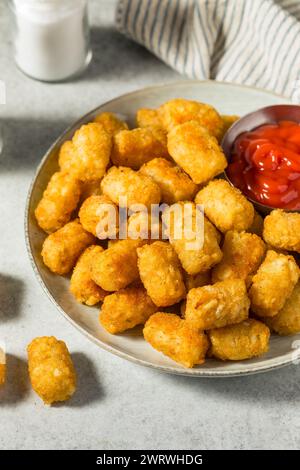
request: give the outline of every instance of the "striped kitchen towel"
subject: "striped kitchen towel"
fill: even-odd
[[[300,82],[300,0],[119,0],[117,9],[116,20],[118,30],[144,46],[176,70],[192,78],[203,79],[215,79],[221,81],[240,83],[268,89],[290,97],[299,96]]]

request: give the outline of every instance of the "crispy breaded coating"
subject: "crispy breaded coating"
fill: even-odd
[[[300,252],[300,213],[291,213],[278,209],[273,211],[264,219],[264,225],[263,236],[266,242],[267,243],[277,249],[281,249],[286,250]]]
[[[99,320],[101,324],[110,334],[115,334],[121,333],[138,325],[144,324],[151,315],[157,311],[157,307],[152,301],[143,287],[137,287],[128,287],[110,295],[105,298],[102,306],[100,312]]]
[[[202,330],[208,330],[214,328],[219,328],[240,322],[248,318],[250,303],[247,293],[245,281],[238,279],[226,280],[215,284],[193,289],[188,292],[185,319],[195,328]]]
[[[215,137],[210,134],[205,128],[195,121],[191,121],[177,126],[170,131],[168,135],[168,152],[175,161],[191,178],[197,184],[202,184],[207,182],[224,171],[227,166],[227,161],[224,154]]]
[[[182,171],[181,168],[167,160],[162,158],[155,158],[141,167],[140,172],[141,173],[152,178],[157,183],[160,188],[162,197],[162,202],[169,204],[172,204],[179,201],[194,199],[195,194],[199,188],[190,178],[187,174]]]
[[[74,393],[76,389],[76,374],[70,354],[65,343],[53,337],[39,337],[34,339],[27,347],[28,357],[28,366],[31,383],[34,390],[45,403],[50,405],[55,402],[67,401]]]
[[[263,236],[264,219],[263,218],[255,209],[254,212],[254,217],[252,225],[249,227],[247,231],[250,233],[256,234],[257,235],[262,238]]]
[[[126,287],[133,282],[139,280],[139,274],[137,264],[137,247],[141,246],[142,242],[141,240],[121,240],[102,252],[95,255],[92,263],[91,276],[95,283],[105,290],[111,292],[119,290]]]
[[[163,307],[170,306],[175,304],[185,297],[185,287],[180,263],[176,254],[171,245],[167,242],[158,241],[149,245],[145,245],[137,249],[138,257],[138,266],[140,275],[142,282],[153,302],[159,307]]]
[[[241,323],[211,330],[208,333],[211,344],[210,352],[215,358],[223,360],[230,360],[234,361],[250,359],[250,358],[262,355],[268,351],[269,345],[270,331],[268,327],[261,322],[254,319],[247,319]]]
[[[123,130],[127,130],[129,128],[128,127],[127,123],[118,118],[118,116],[113,113],[107,112],[103,112],[95,117],[94,122],[102,124],[103,127],[108,134],[112,136],[119,132]]]
[[[155,109],[142,108],[137,111],[136,118],[137,127],[141,128],[150,127],[163,127],[158,111]]]
[[[261,317],[273,317],[282,309],[286,301],[290,296],[299,278],[299,269],[293,257],[284,255],[271,250],[269,250],[264,261],[253,278],[249,294],[251,302],[251,308],[254,313]]]
[[[159,204],[161,197],[160,187],[149,177],[126,167],[112,167],[104,177],[101,183],[101,188],[104,194],[105,194],[116,204],[123,207],[127,205],[142,204],[151,209],[151,204]]]
[[[240,119],[240,117],[236,115],[221,115],[221,116],[223,123],[223,128],[221,134],[220,132],[219,141],[221,142],[227,132],[231,127],[234,123]]]
[[[300,282],[298,282],[295,287],[290,297],[286,301],[283,307],[278,314],[272,317],[261,318],[268,326],[272,330],[278,334],[283,336],[288,335],[296,334],[300,332]]]
[[[195,121],[202,126],[207,129],[207,131],[218,139],[221,137],[223,130],[223,120],[216,110],[210,105],[195,101],[183,99],[174,99],[165,103],[158,108],[158,112],[164,128],[170,132],[175,126],[191,121]]]
[[[108,196],[104,195],[97,196],[91,196],[84,201],[79,211],[79,219],[84,229],[100,239],[116,238],[118,233],[118,221],[119,215],[118,208],[111,200]]]
[[[81,205],[88,197],[95,195],[101,195],[101,190],[100,185],[101,179],[97,179],[99,180],[88,180],[84,182],[82,182],[81,191],[81,195],[79,204]]]
[[[72,140],[73,146],[72,145],[73,152],[68,147],[68,152],[60,152],[59,159],[59,163],[61,170],[71,173],[82,181],[101,179],[105,173],[109,161],[112,148],[112,137],[107,133],[102,125],[98,123],[90,123],[80,127],[75,133]]]
[[[103,301],[105,297],[108,293],[105,291],[94,282],[91,277],[91,268],[94,257],[103,252],[103,248],[96,245],[91,245],[82,254],[77,262],[72,274],[70,282],[70,290],[78,302],[91,306]]]
[[[145,325],[143,332],[145,340],[155,349],[164,354],[185,367],[191,368],[195,365],[204,363],[209,344],[205,333],[195,330],[184,320],[174,314],[158,312],[149,318]]]
[[[6,376],[6,355],[4,350],[0,347],[0,386],[5,384]]]
[[[87,247],[95,242],[95,239],[93,235],[84,230],[78,219],[76,219],[50,235],[44,241],[41,254],[45,265],[53,272],[57,274],[64,275],[71,271],[80,255]]]
[[[211,284],[211,272],[210,270],[208,271],[199,273],[195,275],[191,275],[184,272],[184,279],[187,293],[188,292],[194,288],[203,287],[203,286]]]
[[[196,206],[194,202],[179,202],[164,211],[163,216],[163,222],[166,226],[170,242],[177,254],[184,270],[189,274],[194,275],[208,270],[222,259],[223,255],[218,243],[217,231]]]
[[[221,179],[217,179],[212,181],[196,195],[195,202],[204,206],[204,210],[205,214],[209,219],[220,231],[224,233],[230,230],[242,231],[247,229],[252,225],[254,217],[254,207],[240,191],[232,186],[226,181]]]
[[[166,137],[162,131],[160,134],[158,129],[152,130],[154,129],[147,127],[149,128],[139,128],[131,130],[125,130],[120,132],[114,136],[114,143],[111,158],[114,165],[119,166],[125,166],[137,170],[144,164],[157,157],[167,157],[168,155]]]
[[[43,195],[43,196],[35,210],[35,216],[40,227],[47,233],[51,233],[63,227],[71,218],[73,212],[76,208],[79,201],[81,190],[81,186],[80,181],[70,174],[61,172],[55,172],[52,176]]]
[[[255,273],[259,267],[265,254],[266,249],[265,244],[261,238],[254,234],[244,232],[230,231],[225,234],[224,242],[222,248],[223,254],[223,258],[219,264],[213,268],[212,275],[212,279],[213,283],[224,280],[237,278],[245,280],[247,286],[251,280],[251,275]]]

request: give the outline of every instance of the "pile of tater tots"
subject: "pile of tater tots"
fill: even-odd
[[[300,252],[300,214],[275,210],[263,220],[243,194],[220,176],[228,165],[220,143],[228,128],[237,120],[238,116],[222,116],[210,105],[183,99],[174,99],[155,109],[139,109],[136,116],[136,128],[132,129],[115,114],[103,113],[76,131],[72,140],[63,143],[58,156],[59,170],[51,178],[35,211],[38,224],[47,234],[41,253],[45,266],[58,275],[71,275],[70,289],[78,302],[91,306],[101,303],[99,322],[109,334],[118,334],[142,324],[144,338],[151,346],[185,367],[203,364],[207,356],[222,360],[244,360],[267,353],[271,331],[283,336],[300,332],[300,271],[293,253]],[[204,211],[202,244],[193,246],[184,237],[176,238],[172,230],[178,221],[171,211],[174,204],[184,208],[188,206],[194,221],[200,204]],[[144,206],[149,212],[138,210],[128,215],[126,237],[119,237],[117,225],[114,238],[107,235],[106,240],[98,236],[99,222],[107,216],[108,207],[113,207],[117,214],[123,209],[124,199],[129,206]],[[153,238],[149,229],[150,209],[155,204],[164,204],[171,214],[167,228],[158,221],[158,237]],[[138,238],[132,235],[141,227],[146,228],[146,235]]]

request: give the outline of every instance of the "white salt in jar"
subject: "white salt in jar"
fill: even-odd
[[[90,61],[92,56],[90,48],[87,6],[87,0],[8,0],[13,13],[15,26],[15,59],[18,66],[23,72],[33,78],[44,81],[59,81],[64,80],[78,73],[86,67]]]

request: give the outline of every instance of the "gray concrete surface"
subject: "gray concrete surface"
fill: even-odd
[[[26,194],[36,166],[47,147],[67,125],[98,104],[123,93],[151,84],[166,82],[179,79],[177,74],[161,63],[142,48],[119,35],[113,28],[114,0],[91,1],[94,59],[90,69],[79,79],[71,83],[50,85],[32,81],[16,70],[13,59],[9,18],[3,0],[0,3],[0,79],[5,80],[7,88],[7,106],[0,106],[0,122],[4,132],[4,151],[0,157],[0,338],[6,341],[8,350],[8,384],[0,393],[0,449],[7,449],[192,449],[297,449],[300,443],[300,367],[293,366],[262,375],[223,380],[193,379],[162,374],[131,364],[98,349],[63,319],[43,293],[35,278],[28,259],[24,243],[23,220]],[[28,386],[25,347],[34,336],[53,334],[65,340],[72,352],[79,375],[78,391],[70,403],[50,408],[44,407],[38,398]]]

